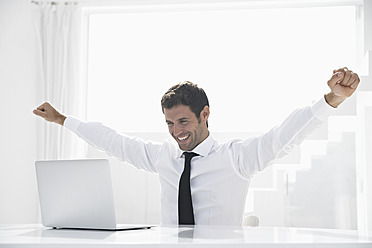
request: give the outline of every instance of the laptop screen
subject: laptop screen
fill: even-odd
[[[47,227],[82,228],[113,229],[116,227],[116,222],[114,202],[109,161],[106,159],[89,159],[85,160],[67,160],[37,161],[35,163],[42,220],[43,225]]]

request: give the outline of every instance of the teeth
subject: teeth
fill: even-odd
[[[188,137],[188,135],[184,137],[178,137],[178,139],[182,141],[183,140],[187,139]]]

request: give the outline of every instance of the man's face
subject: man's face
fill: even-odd
[[[200,115],[199,121],[195,114],[191,111],[189,106],[182,105],[178,105],[168,109],[164,109],[165,118],[168,126],[169,132],[172,136],[177,142],[181,150],[186,151],[191,151],[205,139],[207,138],[209,133],[206,124],[206,122],[209,116],[209,110],[208,106],[205,106]]]

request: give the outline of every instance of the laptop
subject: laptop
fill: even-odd
[[[113,231],[122,230],[128,230],[147,229],[151,226],[141,225],[117,225],[116,220],[110,165],[108,159],[86,159],[82,160],[54,160],[36,161],[35,164],[39,196],[41,212],[42,223],[45,227],[60,228],[107,230]]]

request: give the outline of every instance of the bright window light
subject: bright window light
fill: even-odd
[[[263,132],[277,124],[296,108],[321,98],[328,90],[327,81],[330,77],[333,69],[346,66],[352,69],[356,63],[355,22],[355,8],[349,6],[338,7],[220,10],[208,11],[204,10],[137,12],[129,12],[91,15],[89,22],[88,81],[88,119],[101,121],[115,129],[127,132],[168,132],[160,105],[161,96],[173,84],[187,80],[196,83],[205,90],[209,98],[211,109],[209,124],[211,132]]]

